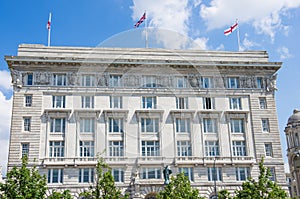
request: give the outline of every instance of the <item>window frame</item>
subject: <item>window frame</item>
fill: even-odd
[[[117,109],[122,109],[123,107],[123,100],[122,96],[110,96],[110,108]]]
[[[80,133],[95,133],[95,120],[96,119],[87,117],[85,118],[81,117],[79,123],[80,129]]]
[[[112,157],[124,157],[124,142],[122,141],[109,141],[109,156]]]
[[[124,133],[124,118],[119,118],[109,117],[108,120],[109,123],[108,128],[108,132],[111,133]]]
[[[26,142],[27,143],[21,143],[21,157],[24,157],[26,154],[27,158],[29,155],[30,143]]]
[[[201,88],[205,89],[209,89],[214,88],[214,81],[213,77],[208,76],[204,76],[202,77],[201,78]]]
[[[52,108],[65,108],[66,102],[66,96],[64,95],[52,95]]]
[[[265,155],[267,157],[273,157],[274,153],[273,155],[273,147],[271,142],[266,142],[268,143],[264,143]]]
[[[48,180],[48,184],[63,184],[63,177],[64,177],[63,173],[63,169],[55,168],[51,168],[53,169],[48,169],[48,177],[47,175]],[[54,171],[57,171],[57,181],[54,182]]]
[[[159,87],[157,85],[157,80],[156,76],[150,75],[145,75],[147,76],[142,76],[142,87],[145,88],[155,88]]]
[[[26,77],[25,75],[26,79],[25,77],[26,81],[26,86],[33,86],[34,84],[34,78],[33,73],[26,73]]]
[[[94,96],[90,95],[84,95],[82,96],[81,97],[81,108],[92,109],[94,108]]]
[[[31,94],[25,94],[24,97],[25,102],[24,100],[24,106],[27,107],[32,107],[32,102],[33,102],[32,98],[33,100],[33,95]]]
[[[141,179],[161,179],[161,173],[162,173],[160,168],[152,167],[154,168],[150,167],[152,168],[148,167],[150,168],[146,167],[148,168],[142,168],[141,177]],[[154,174],[153,178],[152,176],[148,176],[151,175],[153,175]],[[152,172],[153,172],[153,174],[149,173]]]
[[[215,118],[204,118],[202,119],[203,125],[203,132],[207,134],[208,133],[218,133],[217,119]],[[209,122],[209,121],[211,121],[210,125]]]
[[[65,149],[64,145],[64,141],[49,141],[49,157],[51,158],[64,157],[64,152],[65,154],[64,149]]]
[[[95,76],[90,74],[83,74],[81,77],[81,86],[86,87],[91,87],[95,86]]]
[[[179,167],[178,169],[179,173],[184,173],[185,176],[188,177],[189,181],[194,181],[194,168],[192,167]]]
[[[245,133],[245,123],[243,118],[231,118],[230,121],[230,129],[231,133]],[[233,122],[238,122],[238,124],[236,123]]]
[[[111,173],[112,171],[112,175],[113,177],[115,182],[118,183],[123,183],[124,181],[124,169],[120,168],[112,168]]]
[[[236,89],[240,88],[239,79],[238,77],[228,77],[227,80],[227,88],[230,89]]]
[[[78,179],[78,183],[93,183],[94,181],[94,168],[79,168]]]
[[[236,181],[245,181],[251,176],[250,169],[249,167],[236,167]],[[244,174],[242,173],[240,172],[244,172]]]
[[[223,176],[221,175],[223,175],[222,171],[222,167],[207,167],[207,173],[208,181],[223,181]]]
[[[204,97],[202,98],[203,108],[205,110],[211,110],[215,109],[215,98],[213,97]]]
[[[160,156],[160,145],[159,141],[142,140],[141,147],[141,156],[146,157],[155,157]]]
[[[176,109],[188,109],[188,97],[176,97]]]
[[[80,140],[79,143],[79,157],[94,157],[95,154],[94,153],[95,148],[94,148],[95,146],[94,141],[86,141]]]
[[[31,132],[31,117],[23,117],[23,131],[26,132]]]
[[[159,118],[146,118],[142,117],[141,119],[140,117],[141,127],[141,132],[144,133],[158,133],[159,131],[159,126],[160,126],[159,122]]]
[[[208,157],[216,157],[220,156],[220,150],[219,141],[217,140],[206,140],[205,143],[205,156]]]
[[[268,118],[262,118],[261,120],[262,128],[262,132],[265,133],[270,133],[270,129],[269,120]]]
[[[194,155],[192,153],[192,149],[191,142],[186,140],[179,140],[181,141],[177,141],[177,156],[180,157],[186,157]]]
[[[230,97],[229,100],[230,109],[233,110],[242,110],[242,101],[241,97]]]
[[[62,117],[51,117],[50,120],[50,133],[65,133],[66,129],[66,118]],[[59,127],[58,124],[55,124],[58,122],[58,120],[60,120],[59,124],[60,122]],[[59,130],[61,131],[56,131],[58,127],[61,129]]]
[[[53,86],[67,86],[67,75],[65,74],[59,73],[57,74],[53,74],[53,82],[52,80]]]
[[[259,97],[259,109],[267,109],[267,104],[266,97]]]
[[[145,109],[156,109],[157,107],[157,97],[155,96],[143,96],[142,99],[142,108]]]
[[[109,87],[121,87],[123,86],[122,75],[120,74],[110,74],[109,77]]]
[[[191,124],[190,120],[192,119],[189,118],[176,118],[175,120],[176,130],[175,128],[176,132],[177,133],[191,133]]]
[[[244,141],[232,141],[232,155],[235,157],[243,157],[247,156],[246,142]]]

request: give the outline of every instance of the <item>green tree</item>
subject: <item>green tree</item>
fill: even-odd
[[[232,199],[232,197],[230,195],[229,191],[225,189],[218,192],[218,199]]]
[[[160,199],[172,199],[176,198],[177,199],[201,199],[203,198],[199,196],[199,190],[191,187],[189,179],[182,173],[176,175],[176,177],[172,176],[169,184],[165,186],[165,188],[157,194],[157,198]]]
[[[0,192],[2,192],[2,198],[4,199],[8,198],[9,199],[41,199],[45,198],[45,194],[47,189],[46,182],[46,178],[45,176],[41,176],[35,166],[31,169],[27,168],[28,160],[27,156],[22,157],[22,163],[21,167],[13,167],[7,174],[7,176],[6,183],[0,183]]]
[[[104,162],[103,158],[99,158],[96,169],[96,185],[90,186],[89,190],[82,193],[80,195],[85,197],[89,199],[125,199],[129,198],[128,195],[123,196],[118,188],[116,188],[113,176],[112,177],[111,168]]]
[[[271,180],[270,179],[271,174],[269,169],[264,166],[264,159],[262,158],[259,164],[259,169],[260,173],[259,174],[258,181],[257,183],[254,179],[250,178],[242,184],[242,189],[235,192],[236,194],[236,199],[283,199],[288,198],[286,192],[276,183]]]
[[[52,194],[47,198],[50,199],[73,199],[72,195],[71,195],[69,190],[65,190],[62,192],[53,191]]]

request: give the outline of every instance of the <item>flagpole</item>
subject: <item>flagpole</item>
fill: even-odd
[[[238,24],[237,27],[237,33],[238,47],[238,51],[241,51],[240,45],[240,41],[239,28],[238,19],[236,19],[236,23]]]
[[[51,31],[51,11],[49,14],[48,27],[47,25],[48,29],[48,48],[50,45]]]
[[[146,9],[145,12],[145,27],[146,31],[145,36],[145,47],[148,48],[148,29],[147,18],[148,18],[146,14]]]

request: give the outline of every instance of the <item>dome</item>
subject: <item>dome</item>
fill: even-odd
[[[296,109],[293,111],[293,115],[289,117],[288,122],[288,124],[298,122],[300,122],[300,110]]]

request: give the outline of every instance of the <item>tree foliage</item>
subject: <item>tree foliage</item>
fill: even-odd
[[[287,198],[287,194],[277,183],[270,180],[270,178],[271,174],[269,169],[264,166],[264,159],[262,158],[259,164],[259,174],[258,181],[253,180],[255,179],[250,178],[242,184],[242,189],[237,191],[236,192],[236,196],[237,198],[250,199],[282,199]]]
[[[191,187],[189,179],[182,173],[176,175],[176,177],[172,176],[169,184],[165,186],[165,188],[157,194],[157,198],[160,199],[171,199],[175,198],[178,199],[201,199],[203,198],[199,196],[199,190]]]
[[[73,199],[72,195],[71,195],[69,190],[65,190],[62,192],[53,191],[52,194],[47,198],[50,199]]]
[[[128,197],[127,195],[123,196],[118,188],[116,188],[113,176],[112,177],[111,168],[104,162],[103,158],[100,158],[97,163],[96,172],[96,184],[91,186],[90,186],[89,190],[82,193],[80,195],[86,197],[84,198],[93,199],[112,199],[110,198],[119,199],[127,199]]]
[[[0,190],[2,193],[2,198],[4,199],[8,198],[9,199],[15,198],[13,199],[41,199],[45,198],[45,194],[47,189],[46,178],[45,176],[41,176],[35,166],[31,169],[27,169],[28,159],[25,155],[22,159],[22,164],[20,168],[16,167],[13,167],[7,174],[7,176],[6,183],[0,183]]]
[[[235,192],[235,196],[230,198],[228,190],[223,190],[218,194],[218,198],[223,199],[284,199],[288,198],[286,191],[283,190],[277,183],[270,180],[270,176],[271,176],[270,170],[266,167],[264,165],[264,159],[262,158],[259,164],[259,174],[258,181],[256,181],[252,178],[250,178],[243,183],[242,185],[242,189],[240,190],[236,190]]]

